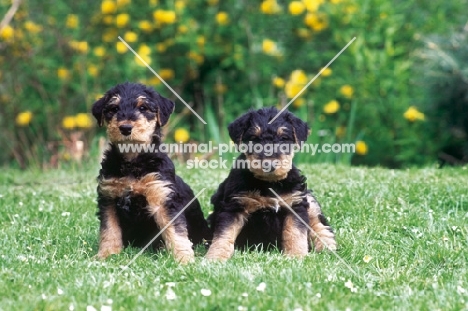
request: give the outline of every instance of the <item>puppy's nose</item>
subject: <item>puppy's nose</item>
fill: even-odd
[[[119,126],[119,129],[122,134],[122,135],[126,136],[130,135],[132,130],[133,126],[129,124],[126,124]]]

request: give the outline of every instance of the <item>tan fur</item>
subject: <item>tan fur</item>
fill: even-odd
[[[118,218],[116,213],[115,206],[108,206],[105,212],[104,220],[107,222],[103,225],[101,225],[100,234],[100,241],[99,245],[98,258],[104,259],[113,254],[119,254],[123,248],[122,235],[121,229]]]
[[[280,161],[280,167],[271,172],[265,172],[260,168],[254,168],[252,164],[249,165],[249,170],[253,173],[255,177],[261,180],[270,181],[278,181],[286,178],[288,173],[292,167],[292,160],[295,154],[291,152],[289,155],[285,154],[279,156],[276,160]],[[251,155],[246,154],[246,158],[250,163],[255,160],[258,160],[258,158],[255,154]],[[287,161],[288,165],[282,165],[283,161]],[[268,159],[269,161],[273,161],[274,159]]]
[[[140,114],[138,119],[135,121],[122,121],[118,122],[115,114],[107,126],[107,134],[110,141],[114,143],[118,142],[151,143],[154,133],[157,120],[156,119],[149,121],[144,116]],[[131,135],[127,136],[122,135],[118,127],[125,124],[129,124],[133,126],[132,130]]]
[[[214,238],[212,243],[205,257],[210,260],[219,260],[224,261],[230,258],[234,253],[234,244],[237,237],[240,232],[246,221],[247,214],[243,213],[238,213],[235,217],[229,227],[223,228],[223,232],[215,232]]]
[[[254,133],[256,136],[260,136],[262,132],[261,126],[260,128],[258,125],[255,125],[254,128]]]
[[[145,101],[146,97],[144,96],[139,96],[137,99],[137,103],[136,107],[139,107],[145,104]]]
[[[308,251],[307,227],[300,228],[297,223],[299,220],[295,218],[298,217],[290,212],[286,217],[284,221],[283,233],[282,240],[283,251],[285,255],[293,257],[297,257],[301,258],[307,255]]]
[[[176,229],[173,223],[169,224],[172,219],[167,214],[166,208],[164,206],[168,197],[174,191],[169,187],[171,183],[161,180],[158,174],[154,173],[146,175],[142,178],[137,186],[134,186],[134,191],[139,192],[143,191],[148,203],[148,210],[150,215],[154,217],[155,221],[160,229],[166,228],[162,233],[162,235],[166,248],[173,253],[176,260],[184,264],[193,261],[194,257],[194,253],[192,248],[192,244],[189,239],[187,230],[185,227]]]
[[[279,206],[279,200],[275,198],[271,197],[262,197],[258,191],[247,191],[249,192],[241,193],[232,199],[236,200],[243,206],[246,213],[250,214],[262,209],[271,208],[278,210]]]
[[[277,135],[280,136],[288,130],[288,128],[283,126],[281,128],[280,126],[277,130]]]
[[[337,246],[334,233],[330,230],[331,228],[322,224],[319,219],[318,216],[322,213],[320,207],[315,199],[311,195],[307,195],[307,200],[309,204],[308,214],[309,216],[309,224],[313,231],[309,232],[309,238],[313,241],[316,251],[320,252],[324,249],[328,249],[334,251],[337,249]]]

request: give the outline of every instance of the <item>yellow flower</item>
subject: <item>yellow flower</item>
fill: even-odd
[[[117,42],[116,43],[116,49],[119,54],[123,54],[127,52],[128,48],[127,47],[123,42],[119,41]]]
[[[156,76],[151,77],[153,78],[148,79],[148,84],[153,85],[157,85],[161,84],[161,80]]]
[[[325,16],[321,14],[317,14],[309,13],[305,16],[304,23],[308,26],[315,31],[319,32],[326,28],[328,25],[328,23]]]
[[[303,39],[310,39],[311,37],[311,33],[309,29],[303,28],[298,28],[296,31],[297,36]]]
[[[216,16],[216,20],[219,25],[225,25],[229,23],[229,15],[225,12],[218,12]]]
[[[330,76],[332,74],[332,70],[328,67],[324,69],[321,75],[321,76],[326,77]]]
[[[147,55],[151,54],[151,50],[149,46],[145,44],[141,44],[138,49],[138,54],[141,55]]]
[[[330,0],[330,3],[334,4],[338,4],[342,2],[344,0]]]
[[[98,67],[92,64],[89,64],[87,70],[89,75],[93,77],[96,77],[98,74]]]
[[[272,82],[275,87],[279,88],[283,88],[285,84],[285,80],[279,77],[275,77]]]
[[[75,50],[81,53],[86,53],[88,50],[88,43],[85,41],[71,41],[70,44],[71,47]]]
[[[143,20],[138,23],[138,27],[142,30],[146,32],[150,32],[152,30],[153,26],[148,20]]]
[[[117,28],[122,28],[126,27],[129,23],[130,22],[130,18],[129,14],[123,13],[117,15],[115,20]]]
[[[68,79],[70,75],[69,71],[65,68],[62,67],[57,70],[57,75],[60,79],[64,80]]]
[[[201,64],[204,62],[204,56],[194,51],[190,51],[187,55],[188,58],[194,61],[198,64],[200,65]]]
[[[227,86],[224,84],[220,83],[216,83],[214,89],[217,94],[224,94],[227,90]]]
[[[131,0],[117,0],[117,7],[118,5],[120,7],[125,6],[131,3]]]
[[[65,116],[62,121],[62,127],[66,129],[71,129],[75,128],[76,125],[75,118],[74,116]]]
[[[285,86],[285,93],[288,98],[293,98],[298,94],[299,94],[303,87],[303,85],[300,85],[295,83],[291,81],[288,81]]]
[[[307,76],[303,70],[294,70],[291,74],[290,80],[295,83],[298,84],[303,84],[303,85],[307,84],[308,81]]]
[[[159,0],[149,0],[150,5],[154,6],[159,4]]]
[[[171,69],[161,69],[159,72],[160,77],[164,80],[169,80],[174,78],[175,74],[173,70]]]
[[[77,15],[75,14],[68,14],[67,16],[66,23],[66,27],[69,28],[74,29],[78,27],[79,23],[79,19]]]
[[[302,2],[298,1],[291,1],[289,5],[289,12],[293,15],[299,15],[303,13],[305,9],[305,5]]]
[[[367,144],[363,141],[357,141],[355,144],[356,153],[359,155],[366,155],[368,152],[368,148]]]
[[[161,53],[166,51],[167,47],[165,43],[157,43],[156,45],[156,49],[158,52],[162,52]]]
[[[171,24],[175,23],[176,19],[176,15],[174,11],[165,10],[161,10],[159,9],[155,11],[154,10],[153,16],[156,21],[161,24]]]
[[[108,0],[103,0],[101,4],[101,8],[102,14],[113,14],[116,10],[116,4],[114,1]]]
[[[178,11],[182,11],[185,7],[186,4],[185,3],[183,0],[177,0],[176,2],[175,0],[175,5],[174,5],[176,10]]]
[[[31,21],[26,21],[24,25],[25,29],[34,34],[39,32],[43,30],[42,26],[38,25]]]
[[[352,4],[348,5],[345,8],[345,12],[349,14],[354,14],[357,10],[357,6]]]
[[[106,51],[104,47],[100,46],[99,46],[94,49],[94,55],[98,56],[99,57],[103,57],[105,55]]]
[[[23,112],[22,112],[17,115],[15,120],[17,125],[20,126],[28,126],[32,119],[33,114],[29,111],[25,111]]]
[[[404,114],[404,118],[411,122],[413,122],[417,120],[423,120],[425,119],[425,115],[419,111],[418,111],[416,107],[412,106],[408,108],[408,109]]]
[[[325,105],[323,109],[323,111],[327,114],[333,114],[337,112],[340,108],[340,105],[338,101],[336,100],[332,100],[326,104]]]
[[[114,17],[110,15],[105,15],[107,16],[103,16],[103,23],[107,25],[110,25],[114,23]]]
[[[363,260],[365,263],[369,263],[372,259],[372,257],[368,255],[365,255],[363,259]]]
[[[322,0],[302,0],[307,10],[307,11],[311,12],[315,12],[319,9],[320,5],[324,3],[324,1]]]
[[[93,125],[92,119],[88,113],[79,113],[74,117],[75,126],[81,128],[88,128],[92,127],[92,123]]]
[[[182,34],[187,33],[189,29],[186,25],[179,25],[178,30],[179,33]]]
[[[345,97],[348,98],[352,98],[353,94],[354,94],[354,90],[352,86],[348,85],[344,85],[340,88],[339,92]]]
[[[176,142],[181,143],[185,143],[190,140],[190,135],[188,131],[186,129],[182,128],[179,128],[175,130],[174,134],[174,138]]]
[[[103,32],[102,38],[104,42],[113,42],[116,40],[118,40],[118,33],[116,29],[109,29]]]
[[[135,32],[129,31],[127,31],[124,35],[124,40],[128,42],[136,42],[138,40],[138,36]]]
[[[271,55],[275,55],[277,52],[277,44],[273,41],[269,39],[264,39],[262,43],[262,49],[265,54]]]
[[[346,127],[341,126],[336,128],[335,133],[338,138],[342,138],[345,135],[346,131]]]
[[[14,33],[15,31],[11,26],[7,25],[1,30],[0,35],[1,38],[7,41],[13,38],[14,37]]]
[[[139,66],[145,67],[147,63],[149,65],[150,65],[152,61],[151,57],[150,55],[142,54],[144,55],[140,55],[141,59],[139,57],[135,56],[135,60]],[[140,60],[143,59],[146,64],[145,64]]]
[[[261,3],[260,10],[265,14],[274,14],[278,13],[281,9],[279,5],[277,4],[276,0],[266,0]]]
[[[206,41],[205,37],[201,35],[202,36],[198,36],[196,40],[197,44],[199,47],[203,47],[204,46]]]
[[[297,109],[303,106],[306,101],[304,98],[297,98],[292,104],[293,107]]]
[[[214,6],[218,4],[219,0],[209,0],[207,1],[209,5]]]

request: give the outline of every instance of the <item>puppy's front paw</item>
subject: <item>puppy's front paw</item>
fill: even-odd
[[[213,243],[210,247],[205,257],[209,260],[221,261],[225,261],[232,257],[234,253],[234,244],[232,243],[223,243],[225,244],[217,243],[213,242]]]
[[[174,256],[176,260],[177,261],[181,264],[186,264],[194,262],[195,258],[193,249],[189,248],[191,249],[184,249],[174,250]]]
[[[119,254],[122,251],[123,247],[121,244],[115,243],[101,243],[97,256],[99,260],[100,258],[101,260],[105,259],[111,255],[115,254]]]
[[[335,251],[336,251],[337,247],[337,243],[336,242],[334,233],[332,232],[330,227],[326,226],[324,226],[319,232],[311,234],[316,252],[320,252],[324,250]]]

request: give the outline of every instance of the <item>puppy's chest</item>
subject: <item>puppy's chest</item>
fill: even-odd
[[[150,173],[139,178],[129,177],[131,176],[123,177],[99,178],[98,193],[103,196],[114,200],[117,208],[126,211],[143,208],[149,206],[162,206],[169,198],[173,191],[172,190],[171,183],[162,179],[158,173]]]

